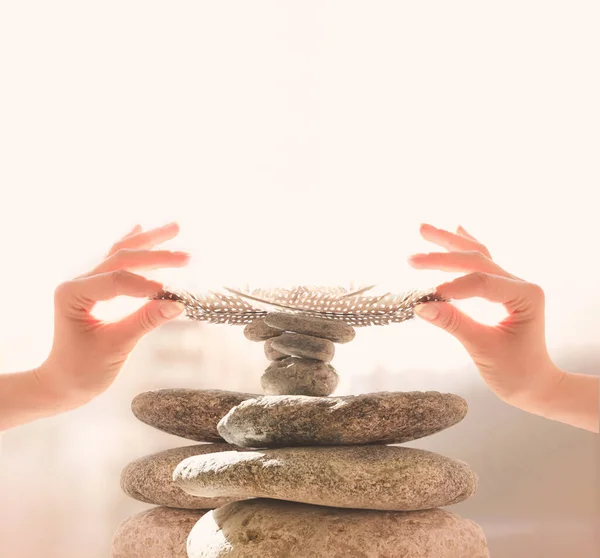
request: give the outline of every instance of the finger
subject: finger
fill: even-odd
[[[190,255],[185,252],[162,250],[163,251],[123,249],[117,252],[105,260],[89,274],[103,273],[120,269],[152,269],[172,267],[184,267],[189,261]]]
[[[137,224],[136,224],[130,232],[123,236],[121,240],[127,239],[128,238],[142,231],[142,229],[141,225]]]
[[[443,247],[450,251],[477,251],[482,253],[487,257],[491,259],[490,251],[483,245],[474,239],[465,237],[461,235],[452,233],[432,226],[428,224],[422,224],[420,227],[421,236],[426,240]]]
[[[131,237],[141,232],[142,228],[140,224],[136,224],[130,231],[121,238],[119,242],[122,242]],[[96,272],[97,268],[96,269],[91,271],[92,272],[86,272],[78,276],[78,278],[88,277],[89,276]],[[112,249],[111,252],[112,254]]]
[[[151,249],[158,245],[163,243],[176,237],[180,229],[178,224],[174,222],[151,230],[140,232],[126,238],[120,240],[114,244],[108,254],[110,256],[122,249]]]
[[[513,277],[497,264],[480,252],[473,251],[469,252],[435,252],[424,254],[416,254],[411,256],[408,260],[410,265],[419,269],[433,269],[442,271],[457,272],[482,272],[505,276]]]
[[[460,226],[458,226],[457,230],[457,234],[461,235],[472,240],[476,242],[479,242],[476,238],[465,230],[464,227]]]
[[[105,301],[121,296],[128,296],[140,298],[151,297],[163,289],[163,284],[123,270],[117,270],[111,272],[80,278],[61,284],[55,291],[55,300],[57,305],[70,307],[79,310],[88,311],[92,309],[96,302]]]
[[[124,340],[135,343],[152,330],[182,314],[186,307],[181,303],[169,300],[151,300],[135,312],[116,323],[111,324],[110,328],[120,340]]]
[[[436,293],[444,298],[458,300],[479,297],[489,301],[503,304],[510,313],[529,311],[543,310],[545,297],[542,289],[537,285],[519,280],[514,278],[479,272],[474,272],[441,285],[436,288]]]
[[[444,302],[428,302],[423,304],[417,305],[414,309],[416,315],[425,320],[450,333],[458,339],[468,351],[487,343],[487,336],[490,331],[490,327],[477,322],[462,312],[452,304]]]

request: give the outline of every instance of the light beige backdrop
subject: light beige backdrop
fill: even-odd
[[[151,276],[194,290],[226,285],[379,283],[392,290],[431,286],[455,275],[414,271],[404,262],[409,254],[428,249],[417,233],[421,220],[450,228],[461,224],[486,243],[497,261],[511,272],[543,285],[547,295],[548,342],[555,359],[569,369],[600,373],[597,265],[600,108],[598,2],[325,2],[79,2],[0,2],[0,213],[2,312],[0,327],[0,365],[5,372],[37,366],[47,354],[52,340],[52,292],[58,283],[87,269],[137,221],[146,227],[178,219],[183,234],[169,246],[193,252],[190,269],[155,273]],[[84,409],[7,432],[1,440],[0,555],[15,558],[106,558],[112,535],[121,519],[145,507],[126,498],[117,486],[121,468],[137,456],[186,442],[137,424],[128,408],[133,395],[154,387],[189,386],[255,390],[265,362],[260,346],[249,344],[236,328],[173,324],[144,339],[111,390]],[[353,343],[340,347],[334,361],[343,378],[338,393],[402,389],[434,389],[459,393],[469,400],[470,415],[458,426],[417,444],[470,462],[482,478],[478,494],[455,510],[480,522],[488,533],[493,558],[593,556],[598,487],[598,437],[528,415],[499,403],[484,386],[459,343],[445,333],[418,321],[361,331]],[[502,310],[477,300],[460,306],[483,321],[497,320]],[[107,319],[135,308],[135,303],[120,301],[97,309]]]

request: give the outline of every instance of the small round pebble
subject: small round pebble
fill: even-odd
[[[244,328],[244,334],[247,339],[257,342],[265,341],[273,337],[275,337],[281,334],[281,330],[268,326],[264,318],[253,321]]]
[[[289,395],[326,396],[334,392],[338,384],[339,378],[335,369],[329,364],[320,361],[300,359],[292,357],[272,362],[261,377],[261,385],[267,395]]]
[[[285,332],[272,340],[272,347],[276,350],[284,354],[301,358],[316,360],[329,363],[333,358],[335,354],[335,346],[333,342],[327,339],[320,338],[304,334],[288,332]]]
[[[353,340],[355,336],[355,332],[354,328],[343,321],[312,317],[297,314],[275,312],[267,314],[265,321],[268,326],[281,330],[305,334],[330,340],[336,343],[347,343]]]
[[[273,348],[274,338],[266,340],[264,344],[264,349],[265,355],[268,360],[273,361],[281,360],[288,357],[289,355],[285,353],[280,352]]]

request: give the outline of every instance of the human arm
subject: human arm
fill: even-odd
[[[138,342],[145,334],[183,312],[182,305],[172,301],[152,300],[130,315],[117,322],[104,322],[93,316],[92,311],[96,303],[122,296],[150,298],[164,287],[161,283],[146,278],[130,271],[163,267],[178,267],[186,264],[190,258],[186,253],[152,249],[157,245],[176,236],[180,230],[175,224],[144,232],[138,226],[115,244],[103,261],[89,273],[59,285],[55,292],[55,311],[53,344],[48,358],[37,368],[27,371],[0,375],[0,431],[76,408],[88,402],[106,390],[113,382]]]
[[[464,276],[438,286],[437,293],[446,299],[457,300],[479,297],[504,305],[509,316],[494,326],[481,324],[462,312],[453,304],[446,302],[425,303],[415,309],[417,315],[454,335],[470,355],[486,383],[503,401],[529,412],[594,432],[599,433],[600,383],[598,377],[564,371],[553,362],[548,352],[545,337],[545,296],[541,287],[523,280],[507,272],[493,261],[488,250],[460,226],[455,234],[429,225],[422,225],[420,233],[426,239],[445,248],[449,251],[413,255],[409,260],[410,264],[419,269],[434,269],[456,272],[466,272]]]
[[[557,368],[555,372],[557,379],[554,389],[545,394],[540,393],[537,397],[533,395],[529,400],[524,401],[520,408],[524,410],[543,417],[588,430],[592,432],[599,433],[600,380],[599,376],[569,372]]]
[[[0,374],[0,431],[4,430],[42,418],[48,417],[70,409],[64,398],[59,398],[44,389],[38,378],[38,369],[20,372]]]

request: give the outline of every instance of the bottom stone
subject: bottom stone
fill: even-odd
[[[481,527],[473,522],[441,509],[409,512],[393,512],[339,509],[274,500],[257,499],[231,503],[208,513],[197,522],[190,533],[187,543],[188,558],[280,558],[284,556],[288,558],[489,558],[486,539]]]
[[[187,558],[186,545],[186,540],[194,524],[205,514],[207,510],[188,510],[157,507],[127,518],[122,522],[114,536],[110,557],[115,558]]]

